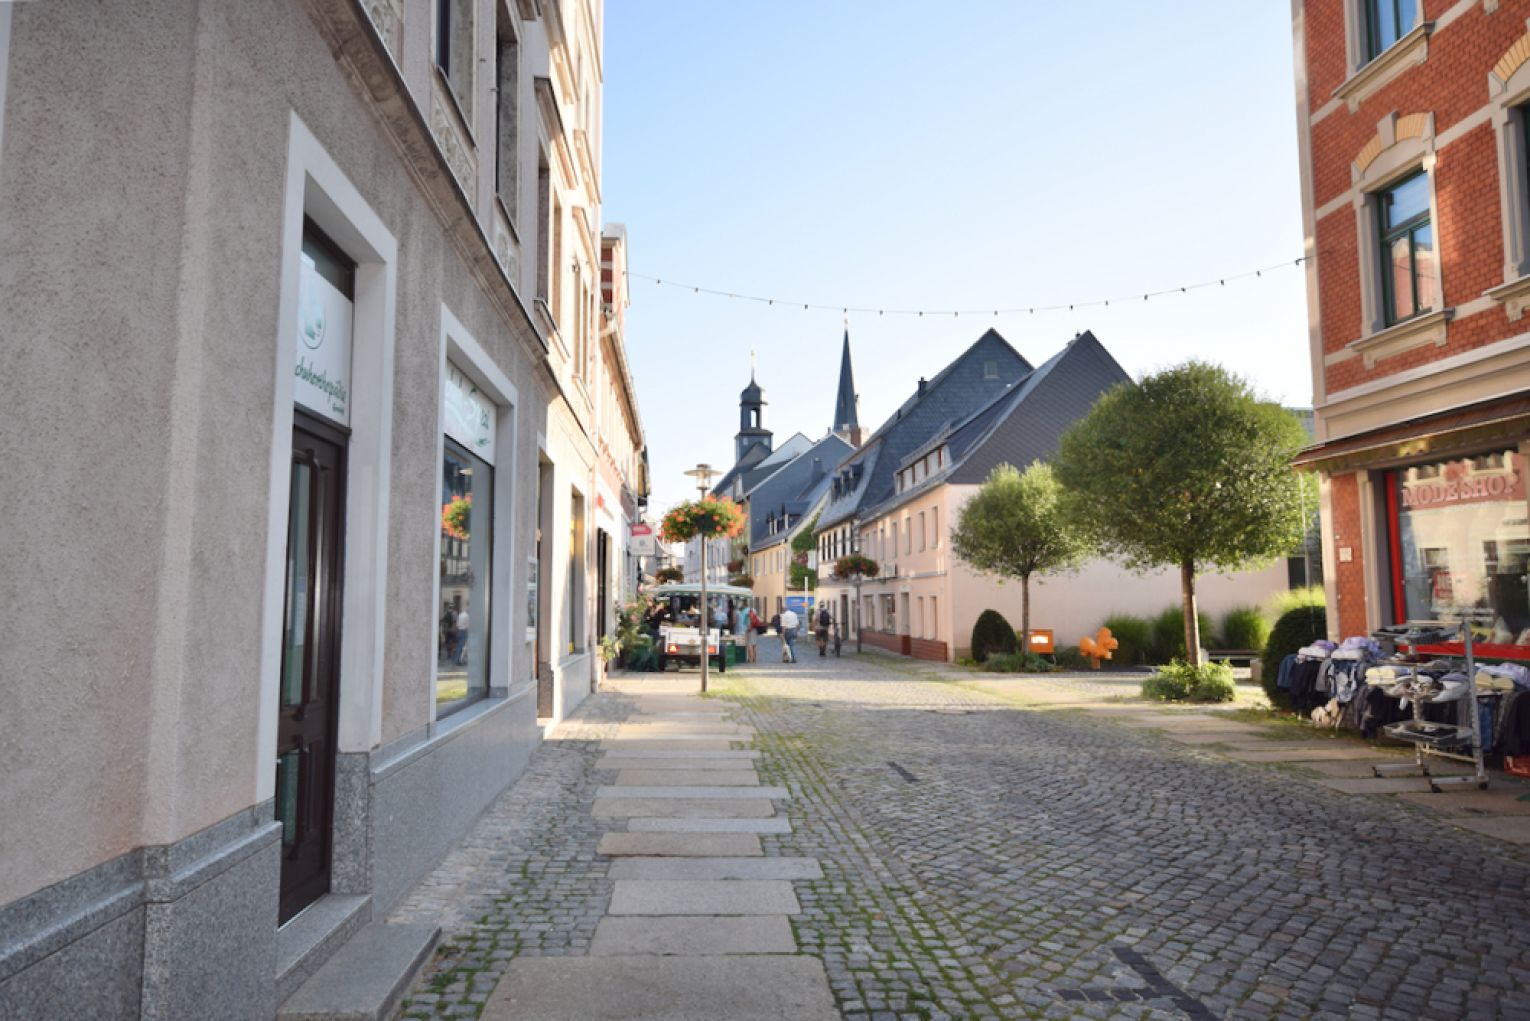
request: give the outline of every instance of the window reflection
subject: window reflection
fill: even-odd
[[[437,618],[438,634],[436,702],[439,710],[455,708],[488,692],[488,616],[492,507],[492,467],[449,439],[445,444],[441,498],[440,605]]]

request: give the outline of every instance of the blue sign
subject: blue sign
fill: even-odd
[[[814,601],[812,596],[789,596],[785,597],[784,603],[786,608],[796,613],[801,620],[806,621],[810,619]]]

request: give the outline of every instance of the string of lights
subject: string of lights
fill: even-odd
[[[885,316],[928,317],[993,316],[1065,311],[1127,304],[1217,287],[1252,278],[1260,278],[1280,270],[1301,266],[1309,257],[1303,256],[1296,259],[1174,287],[1071,302],[1042,303],[1030,305],[956,309],[913,309],[813,302],[733,291],[678,281],[628,270],[629,288],[633,279],[700,294],[758,303],[789,309],[834,311],[847,315],[852,313]]]

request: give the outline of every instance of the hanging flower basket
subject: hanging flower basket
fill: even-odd
[[[661,522],[660,537],[666,543],[686,542],[695,537],[734,537],[743,530],[744,516],[742,509],[729,498],[709,498],[683,502],[670,510]]]
[[[752,588],[755,580],[753,576],[748,574],[738,574],[733,576],[729,580],[729,584],[735,586],[745,588]]]
[[[879,572],[879,566],[876,561],[861,554],[850,554],[837,559],[833,566],[833,576],[839,580],[855,580],[859,578],[867,578],[876,577]]]
[[[443,531],[451,537],[463,541],[469,540],[469,527],[471,512],[471,495],[467,496],[455,496],[443,506],[441,517]]]
[[[655,579],[659,584],[663,584],[675,582],[680,582],[684,580],[684,572],[682,568],[678,567],[666,567],[660,569],[656,574]]]

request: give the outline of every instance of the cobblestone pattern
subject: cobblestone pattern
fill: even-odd
[[[614,735],[617,723],[631,710],[631,700],[605,692],[589,697],[533,755],[523,776],[490,809],[440,866],[389,916],[389,921],[440,924],[442,943],[400,1008],[402,1018],[476,1018],[514,956],[584,955],[612,894],[606,860],[593,853],[603,831],[620,827],[621,820],[600,820],[589,815],[596,788],[613,774],[595,769],[599,742]]]
[[[870,655],[730,671],[722,688],[737,695],[760,734],[762,780],[791,786],[794,833],[768,840],[769,853],[817,855],[825,867],[824,880],[796,884],[805,909],[796,932],[805,949],[822,955],[846,1017],[879,1020],[910,1017],[1373,1018],[1530,1018],[1530,870],[1522,850],[1450,828],[1420,810],[1384,799],[1346,797],[1278,771],[1242,765],[1079,713],[1026,712],[957,685],[923,680]]]

